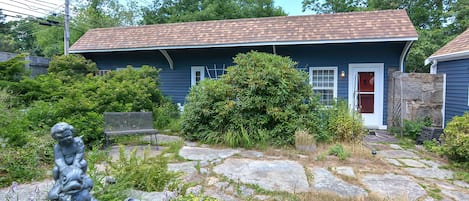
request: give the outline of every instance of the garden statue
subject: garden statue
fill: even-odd
[[[73,137],[73,126],[63,122],[54,125],[51,129],[51,137],[58,142],[54,146],[54,154],[55,166],[52,171],[55,182],[54,185],[48,194],[48,199],[54,201],[96,201],[90,194],[90,192],[93,187],[93,180],[86,175],[87,163],[84,158],[84,153],[85,147],[81,138],[81,137]]]

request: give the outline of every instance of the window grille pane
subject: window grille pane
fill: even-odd
[[[333,90],[313,90],[315,94],[319,94],[320,98],[320,103],[326,105],[332,105],[334,99],[333,94]]]
[[[311,75],[313,90],[315,93],[320,95],[320,102],[323,104],[328,105],[332,105],[332,104],[334,100],[334,91],[336,86],[334,85],[335,71],[334,69],[312,69],[312,75]]]

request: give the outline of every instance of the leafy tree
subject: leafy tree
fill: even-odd
[[[49,64],[48,72],[65,76],[85,75],[89,73],[93,73],[97,71],[98,70],[96,64],[90,60],[88,60],[82,56],[81,55],[77,55],[71,54],[73,55],[69,55],[55,56],[53,57]]]
[[[277,16],[287,15],[281,8],[275,7],[272,0],[178,0],[154,0],[151,5],[142,9],[142,20],[141,24],[148,24],[169,23],[180,22],[199,21],[244,18],[260,17]]]
[[[3,52],[16,52],[17,48],[18,50],[17,46],[16,41],[15,43],[14,39],[11,35],[7,34],[0,33],[0,51]]]
[[[447,8],[448,2],[447,0],[391,0],[384,1],[380,0],[368,0],[368,9],[371,10],[401,9],[406,9],[412,22],[413,22],[414,26],[420,29],[428,29],[441,28],[443,23],[445,22],[445,13]]]
[[[305,0],[302,2],[303,6],[303,11],[307,10],[311,10],[320,13],[330,13],[347,12],[360,11],[365,9],[366,5],[366,0]]]
[[[13,52],[17,49],[16,45],[17,46],[13,38],[10,34],[10,29],[8,24],[6,23],[5,22],[5,17],[2,13],[2,11],[0,8],[0,51],[7,52]]]
[[[453,21],[453,23],[448,26],[451,31],[451,33],[449,34],[455,35],[459,34],[463,32],[468,28],[469,28],[469,1],[465,0],[459,0],[453,3],[452,5],[452,9],[449,10],[449,16]]]
[[[411,72],[429,72],[429,65],[424,66],[424,60],[441,47],[457,35],[466,30],[469,25],[469,2],[465,0],[389,0],[385,1],[379,0],[327,0],[323,1],[317,0],[303,0],[303,10],[310,9],[320,13],[351,12],[351,11],[372,10],[399,9],[406,9],[411,20],[419,33],[419,40],[414,43],[410,51],[406,61],[406,71]]]
[[[8,22],[9,26],[11,27],[10,34],[14,39],[15,43],[17,44],[17,48],[16,52],[27,53],[31,55],[36,55],[41,54],[40,49],[38,46],[34,37],[34,32],[40,29],[37,19],[30,17],[24,19],[13,21]]]

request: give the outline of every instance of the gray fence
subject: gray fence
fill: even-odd
[[[31,74],[33,77],[38,75],[47,73],[47,69],[49,65],[50,59],[48,58],[33,56],[28,56],[25,58],[28,62],[25,66],[26,69],[31,71]],[[0,52],[0,61],[5,61],[14,57],[17,55],[16,53]]]

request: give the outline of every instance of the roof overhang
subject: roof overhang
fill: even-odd
[[[297,45],[320,44],[327,44],[350,43],[355,43],[378,42],[388,42],[409,41],[413,41],[417,40],[417,37],[401,37],[397,38],[382,38],[360,39],[354,39],[332,40],[326,40],[304,41],[296,41],[274,42],[256,42],[240,43],[218,44],[195,45],[179,46],[160,46],[146,47],[124,48],[95,49],[77,50],[72,49],[68,52],[73,53],[89,53],[112,52],[138,51],[153,50],[160,50],[183,49],[210,48],[229,47],[235,47],[258,46],[269,46],[276,45],[274,46],[291,45]]]
[[[469,50],[465,51],[463,51],[452,53],[440,55],[428,57],[425,61],[425,65],[427,65],[434,61],[438,61],[438,62],[454,60],[461,59],[469,58]]]

